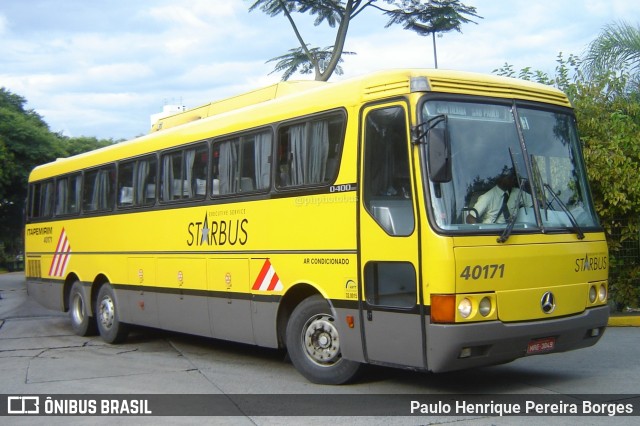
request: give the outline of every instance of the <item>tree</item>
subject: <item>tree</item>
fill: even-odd
[[[457,0],[434,0],[428,1],[426,5],[416,1],[405,0],[401,3],[405,10],[395,9],[391,15],[391,19],[387,25],[388,28],[391,24],[402,24],[404,28],[414,31],[420,35],[427,36],[432,35],[434,58],[434,67],[438,68],[437,62],[436,41],[435,37],[437,33],[445,33],[455,30],[461,33],[461,25],[464,23],[477,23],[463,15],[471,16],[482,19],[477,13],[474,7],[465,6]]]
[[[87,137],[83,136],[79,137],[71,137],[60,136],[60,142],[67,156],[71,156],[104,147],[120,142],[112,139],[105,139],[101,140],[94,137]]]
[[[588,76],[592,77],[610,70],[628,70],[632,76],[631,81],[637,88],[640,82],[639,78],[640,70],[640,26],[635,27],[625,22],[618,22],[606,26],[597,38],[590,43],[583,62],[583,69]]]
[[[350,23],[368,7],[376,9],[389,18],[386,27],[398,24],[421,35],[435,34],[454,30],[461,32],[460,28],[463,23],[475,22],[466,16],[481,18],[476,12],[475,7],[466,6],[458,0],[339,0],[253,0],[249,10],[259,9],[268,15],[273,17],[283,13],[293,30],[299,44],[298,48],[290,49],[288,53],[270,60],[267,62],[277,62],[273,72],[283,72],[283,80],[288,80],[296,71],[305,74],[315,73],[315,80],[327,81],[335,71],[338,75],[342,73],[340,66],[343,54],[353,54],[343,51]],[[314,25],[328,24],[332,28],[337,28],[333,45],[326,48],[310,47],[302,35],[293,17],[295,13],[311,15],[315,17]],[[435,37],[434,39],[434,57],[435,55]]]
[[[14,253],[20,250],[20,231],[22,227],[22,212],[26,195],[26,181],[29,172],[34,165],[47,161],[63,153],[56,145],[56,137],[49,130],[46,124],[36,112],[25,109],[25,99],[0,87],[0,241],[7,252]],[[4,256],[0,250],[0,258]]]
[[[23,227],[24,205],[27,195],[27,182],[29,173],[35,166],[54,160],[59,157],[64,157],[111,144],[110,140],[98,140],[94,138],[68,138],[52,132],[41,116],[32,110],[26,109],[26,100],[22,97],[12,93],[4,88],[0,88],[0,245],[7,253],[17,253],[22,249],[21,232]],[[0,249],[0,264],[4,253]]]

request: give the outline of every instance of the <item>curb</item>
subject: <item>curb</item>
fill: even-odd
[[[617,315],[615,316],[610,316],[608,322],[608,326],[613,327],[640,327],[640,315]]]

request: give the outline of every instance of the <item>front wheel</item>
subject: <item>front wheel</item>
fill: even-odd
[[[100,287],[96,304],[96,316],[98,328],[101,338],[108,343],[119,343],[125,340],[128,334],[128,325],[120,322],[119,313],[116,302],[115,294],[110,284],[106,283]]]
[[[324,384],[342,384],[348,382],[358,373],[360,366],[358,362],[343,359],[340,350],[340,336],[330,309],[325,300],[319,296],[314,296],[304,300],[294,309],[287,325],[286,336],[287,350],[293,364],[302,375],[313,383]]]

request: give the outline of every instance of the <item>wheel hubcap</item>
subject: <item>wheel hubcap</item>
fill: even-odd
[[[333,320],[329,315],[318,315],[310,319],[305,325],[303,332],[303,344],[307,355],[314,363],[324,366],[330,365],[336,363],[340,358],[339,336],[337,330],[333,324]]]
[[[99,314],[100,322],[104,329],[110,329],[114,322],[114,303],[110,297],[105,297],[101,300],[100,305]]]
[[[72,313],[73,319],[75,323],[80,324],[84,321],[84,304],[82,299],[79,294],[75,294],[73,299],[72,306]]]

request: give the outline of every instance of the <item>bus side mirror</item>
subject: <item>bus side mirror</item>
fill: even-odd
[[[429,130],[427,139],[429,176],[430,180],[435,183],[446,183],[452,181],[451,153],[449,134],[446,128],[433,128]]]

